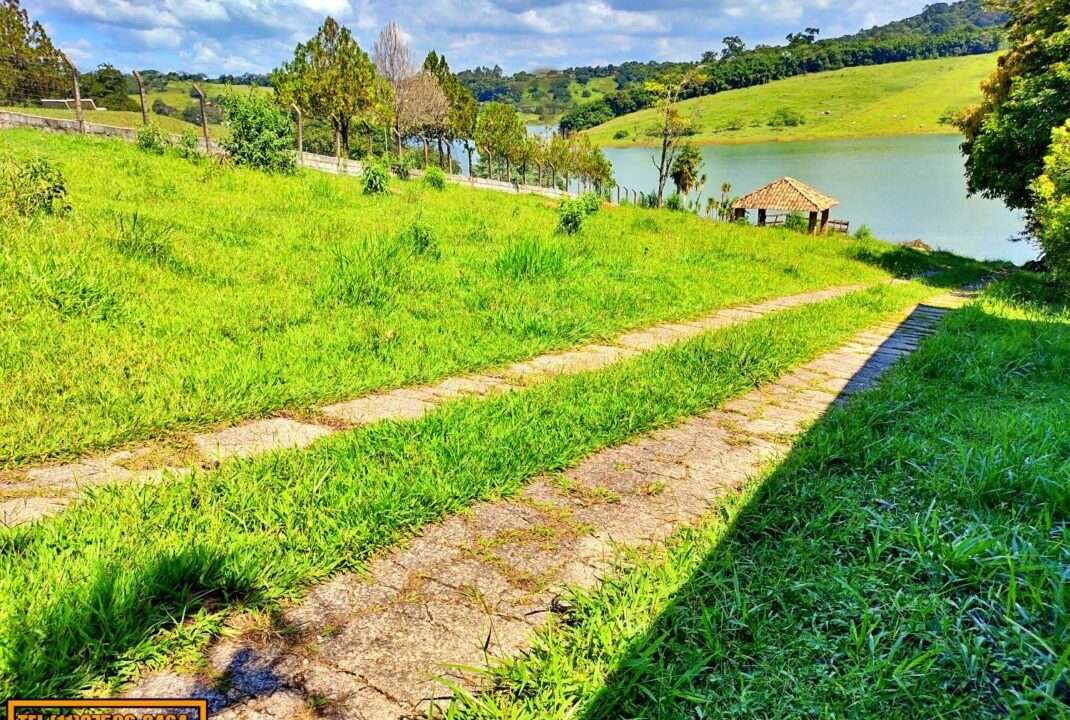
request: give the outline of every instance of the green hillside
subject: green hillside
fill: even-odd
[[[997,54],[906,62],[854,68],[790,78],[759,86],[691,99],[678,103],[683,113],[694,120],[696,133],[689,140],[699,144],[720,144],[848,137],[943,133],[956,131],[941,119],[980,98],[980,83],[995,67]],[[651,144],[643,133],[656,121],[653,108],[618,117],[587,132],[598,145],[618,146]]]

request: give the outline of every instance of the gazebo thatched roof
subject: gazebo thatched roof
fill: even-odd
[[[733,209],[758,209],[808,213],[825,211],[838,205],[840,201],[821,193],[806,184],[789,177],[783,177],[736,200],[733,204]]]

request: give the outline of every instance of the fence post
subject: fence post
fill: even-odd
[[[143,122],[144,126],[149,124],[146,94],[143,81],[139,71],[133,69],[133,75],[138,85]]]
[[[620,200],[621,188],[618,183],[618,185],[616,185],[616,192],[617,202],[618,206],[620,204]]]
[[[205,145],[205,155],[210,154],[210,144],[208,127],[205,103],[206,103],[205,95],[198,85],[194,84],[192,89],[197,93],[199,100],[201,122]]]
[[[302,115],[300,108],[295,103],[291,105],[296,117],[296,131],[297,149],[298,155],[296,164],[301,165],[303,160],[303,138]]]
[[[74,92],[76,118],[78,123],[79,130],[80,134],[85,132],[78,76],[77,68],[65,53],[61,52],[62,58],[69,67],[71,72]]]

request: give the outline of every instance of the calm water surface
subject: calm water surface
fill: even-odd
[[[742,195],[786,174],[840,200],[831,217],[850,221],[852,230],[865,223],[881,239],[898,242],[920,238],[932,246],[981,259],[1002,259],[1020,263],[1037,257],[1037,250],[1032,244],[1011,241],[1024,230],[1023,218],[997,201],[967,196],[958,136],[938,135],[772,143],[703,147],[701,151],[708,180],[703,196],[719,195],[722,182],[731,182],[733,195]],[[649,148],[604,148],[604,152],[613,165],[618,184],[647,193],[656,186],[656,173]],[[529,132],[546,132],[545,126],[529,126]]]

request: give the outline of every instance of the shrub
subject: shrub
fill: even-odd
[[[809,229],[809,221],[805,216],[798,212],[789,212],[784,221],[783,227],[788,230],[806,233]]]
[[[672,211],[681,211],[685,210],[685,206],[683,197],[679,191],[675,191],[665,200],[665,209]]]
[[[602,203],[602,199],[596,193],[590,192],[586,192],[581,194],[577,200],[578,203],[586,215],[591,215],[596,213],[600,210]]]
[[[66,202],[67,188],[63,174],[45,158],[36,158],[21,162],[8,158],[2,158],[0,164],[0,216],[12,215],[31,216],[39,214],[62,214],[70,211],[70,205]]]
[[[1045,160],[1044,173],[1034,182],[1032,187],[1037,201],[1033,218],[1039,240],[1045,254],[1045,260],[1056,283],[1064,289],[1070,290],[1070,121],[1065,126],[1054,130],[1051,148]]]
[[[556,278],[564,274],[567,258],[564,248],[531,238],[523,238],[510,245],[496,261],[496,270],[500,276],[516,280],[540,278]]]
[[[863,224],[855,231],[854,237],[859,240],[870,240],[873,238],[873,234],[868,226]]]
[[[174,143],[174,148],[178,155],[186,159],[198,159],[202,157],[199,148],[199,139],[197,134],[193,130],[186,128],[178,137]]]
[[[158,154],[162,154],[170,143],[167,136],[157,124],[150,123],[139,128],[138,129],[135,136],[138,147],[142,150]]]
[[[220,143],[235,164],[249,166],[272,172],[292,173],[296,168],[294,131],[292,119],[269,95],[261,93],[232,93],[222,98],[221,102],[227,126],[231,129],[231,135]]]
[[[394,174],[401,180],[406,181],[410,179],[411,175],[411,171],[417,167],[418,163],[415,157],[410,153],[406,152],[399,158],[395,157],[392,161],[390,167]]]
[[[783,107],[775,110],[768,122],[769,126],[774,128],[787,127],[796,127],[806,124],[805,116],[797,110],[791,108]]]
[[[398,243],[403,247],[409,250],[411,254],[439,259],[440,255],[436,234],[433,227],[418,217],[402,230],[397,237]]]
[[[558,210],[559,217],[558,228],[558,232],[566,234],[573,234],[579,231],[587,214],[578,200],[570,199],[563,199],[559,205]]]
[[[427,186],[434,189],[441,190],[445,189],[446,183],[446,176],[443,170],[437,166],[431,166],[426,171],[423,177],[423,183]]]
[[[367,195],[374,195],[383,194],[387,192],[389,184],[389,177],[387,169],[379,162],[370,160],[364,164],[362,175],[363,192]]]
[[[624,139],[629,137],[629,131],[622,129],[615,131],[613,138],[616,139]]]

